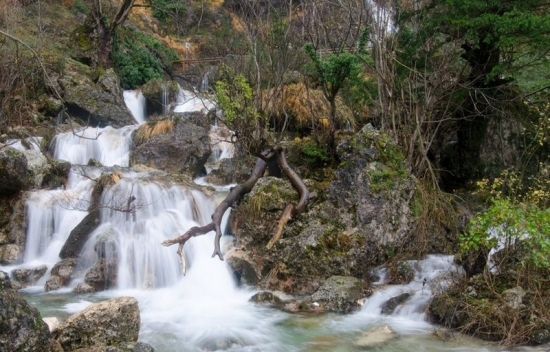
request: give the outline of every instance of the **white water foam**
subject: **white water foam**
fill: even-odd
[[[146,102],[145,98],[140,90],[126,90],[123,92],[123,96],[125,104],[132,114],[136,121],[140,124],[144,123],[147,119],[146,112]]]
[[[62,133],[56,136],[54,157],[61,160],[65,160],[77,165],[86,165],[91,158],[98,160],[103,166],[112,166],[117,165],[125,167],[129,165],[129,160],[132,132],[138,127],[133,125],[117,129],[111,127],[99,128],[95,128],[89,127],[73,131]]]

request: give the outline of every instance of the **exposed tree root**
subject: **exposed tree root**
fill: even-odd
[[[223,261],[223,255],[220,248],[220,241],[222,234],[221,223],[223,215],[227,209],[237,203],[248,193],[252,190],[256,183],[264,174],[269,164],[273,164],[272,161],[276,160],[276,163],[280,169],[289,179],[292,185],[301,196],[297,205],[289,204],[285,209],[280,219],[275,233],[269,242],[266,248],[270,249],[277,241],[281,237],[284,227],[290,219],[302,213],[306,207],[309,197],[309,192],[303,181],[298,175],[288,164],[283,147],[275,147],[261,153],[258,158],[255,166],[248,180],[231,189],[230,193],[218,206],[212,216],[212,222],[203,226],[194,226],[181,236],[167,240],[162,243],[163,246],[170,246],[174,244],[179,244],[177,252],[182,262],[182,268],[185,275],[185,259],[183,255],[183,246],[189,239],[196,236],[203,235],[211,231],[215,231],[214,247],[215,247],[212,257],[217,256]]]

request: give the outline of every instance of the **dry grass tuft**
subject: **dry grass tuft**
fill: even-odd
[[[284,86],[279,92],[273,89],[263,92],[263,104],[266,110],[274,121],[278,124],[286,118],[290,118],[289,125],[293,129],[302,129],[306,128],[317,129],[328,129],[330,125],[330,104],[323,94],[321,90],[308,88],[304,83],[295,83]],[[345,105],[341,98],[337,97],[336,101],[337,113],[337,119],[336,124],[339,129],[349,127],[353,128],[356,124],[353,114],[350,108]]]
[[[142,124],[138,129],[134,138],[134,142],[138,145],[143,143],[147,141],[151,138],[156,135],[163,134],[172,131],[174,124],[174,120],[170,119],[164,119]]]

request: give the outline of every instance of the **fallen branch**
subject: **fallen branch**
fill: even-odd
[[[284,227],[292,217],[299,215],[305,209],[309,196],[309,191],[297,173],[293,171],[288,164],[283,147],[275,147],[261,153],[257,159],[256,164],[249,178],[243,183],[238,185],[232,189],[228,195],[218,206],[212,216],[212,221],[206,225],[202,226],[194,226],[181,236],[161,242],[163,246],[170,246],[175,244],[179,244],[177,253],[182,262],[182,268],[185,275],[185,259],[183,253],[183,246],[192,237],[203,235],[211,231],[215,231],[214,247],[215,247],[212,257],[217,256],[223,261],[223,255],[220,248],[220,240],[222,235],[221,226],[222,218],[226,210],[234,204],[238,203],[245,195],[251,191],[257,182],[264,174],[269,164],[275,159],[280,169],[289,179],[292,185],[300,195],[300,199],[297,205],[289,204],[285,209],[278,224],[276,232],[267,245],[268,250],[273,246],[282,234]]]

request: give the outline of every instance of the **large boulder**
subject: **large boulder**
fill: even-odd
[[[146,102],[146,116],[157,115],[166,115],[171,109],[172,102],[176,102],[179,91],[179,85],[174,81],[165,81],[157,79],[154,79],[149,81],[140,88]]]
[[[140,314],[137,300],[132,297],[121,297],[90,305],[84,310],[69,317],[55,332],[55,338],[61,345],[66,352],[84,348],[99,348],[109,346],[118,346],[130,343],[136,343],[138,338],[140,326]]]
[[[205,129],[187,121],[175,118],[170,118],[142,125],[135,135],[134,140],[135,147],[131,155],[131,164],[141,164],[171,173],[188,173],[194,177],[204,173],[204,166],[211,152],[209,136]],[[162,133],[158,133],[154,131],[162,131]]]
[[[413,236],[412,227],[414,221],[411,206],[416,190],[416,182],[406,167],[403,155],[399,149],[388,136],[374,129],[370,125],[366,125],[362,130],[351,138],[343,139],[337,147],[337,153],[341,162],[328,189],[328,197],[338,208],[353,214],[354,222],[358,228],[365,236],[366,244],[371,250],[376,262],[381,262],[386,259],[383,255],[388,249],[393,251],[410,242]]]
[[[99,210],[95,209],[85,216],[83,220],[72,230],[69,236],[65,242],[59,254],[60,258],[64,259],[69,258],[76,258],[79,256],[82,249],[84,245],[89,238],[91,233],[98,227],[100,223],[100,219]]]
[[[0,196],[8,196],[29,188],[31,183],[28,174],[28,160],[22,152],[8,146],[0,146]]]
[[[51,275],[48,279],[45,285],[45,291],[47,292],[59,289],[59,288],[67,286],[70,282],[72,278],[74,270],[77,264],[77,258],[66,258],[55,264],[51,271]]]
[[[65,102],[67,110],[70,116],[78,119],[85,125],[104,127],[108,125],[117,128],[137,123],[126,106],[123,99],[123,93],[120,87],[119,80],[114,71],[110,68],[97,78],[97,84],[92,79],[94,73],[90,67],[71,59],[66,59],[64,65],[63,73],[58,76],[54,86],[61,94]]]
[[[0,271],[0,351],[43,352],[53,351],[54,345],[52,341],[48,326],[42,319],[37,309],[26,302],[15,289],[13,289],[7,273]]]
[[[5,198],[0,203],[0,264],[14,264],[19,262],[24,251],[26,235],[25,234],[25,227],[26,223],[24,218],[25,214],[25,202],[23,196],[19,196],[15,197]]]
[[[312,300],[321,304],[325,310],[343,313],[349,313],[359,308],[361,299],[364,298],[367,292],[366,288],[362,281],[354,277],[338,276],[332,276],[326,280],[316,292],[312,296]]]
[[[89,269],[84,278],[85,283],[92,287],[96,291],[100,291],[115,287],[117,283],[118,267],[116,260],[116,258],[100,258],[94,265],[93,267]]]

